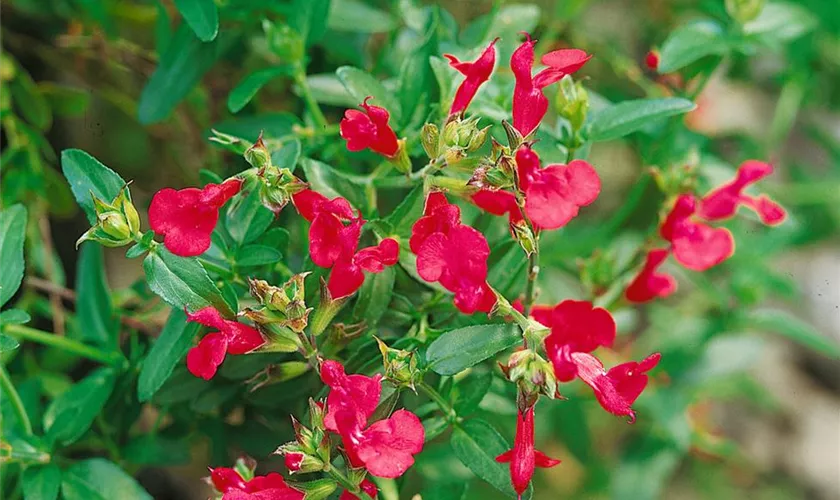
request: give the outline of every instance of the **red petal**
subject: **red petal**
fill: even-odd
[[[537,153],[528,146],[523,144],[517,151],[515,157],[520,186],[523,190],[527,190],[531,183],[536,177],[541,168],[540,159]]]
[[[335,417],[337,411],[341,409],[347,409],[362,416],[362,421],[366,421],[373,413],[378,405],[381,391],[381,375],[370,377],[362,375],[346,375],[344,368],[340,363],[326,359],[322,364],[320,373],[323,382],[331,388],[330,392],[327,398],[327,414],[324,420],[326,428],[334,432],[338,430]]]
[[[677,261],[688,268],[697,271],[703,271],[721,263],[731,257],[734,252],[734,241],[730,232],[724,228],[714,228],[700,223],[686,222],[676,229],[672,240],[674,256]]]
[[[466,76],[465,80],[459,85],[452,103],[449,114],[452,115],[465,111],[476,94],[482,84],[488,80],[495,64],[496,52],[494,46],[497,40],[493,40],[490,44],[482,53],[476,61],[471,63],[462,62],[453,56],[449,55],[445,55],[450,61],[451,66]]]
[[[341,221],[335,215],[323,213],[318,213],[310,226],[309,234],[310,246],[309,244],[310,256],[314,264],[320,267],[329,268],[336,262],[344,250],[344,246],[341,240],[341,236],[345,228]]]
[[[395,478],[401,476],[414,462],[413,455],[422,451],[424,440],[424,429],[418,417],[407,410],[398,410],[387,419],[376,422],[363,432],[363,437],[356,450],[357,455],[371,474],[378,477],[389,478]]]
[[[368,115],[360,111],[354,109],[350,109],[345,111],[345,116],[340,123],[340,136],[346,140],[348,150],[353,151],[360,151],[370,147],[376,141],[377,133],[377,127]]]
[[[235,355],[246,354],[260,347],[266,343],[265,339],[259,331],[250,326],[233,321],[226,321],[228,327],[224,331],[228,337],[228,343],[227,352]]]
[[[218,220],[218,212],[214,207],[202,204],[200,200],[202,194],[200,189],[188,188],[177,191],[169,188],[165,188],[157,192],[153,198],[149,210],[149,219],[151,228],[157,233],[164,235],[164,246],[174,254],[181,256],[192,256],[199,255],[208,249],[211,244],[210,236]]]
[[[328,289],[332,298],[337,299],[349,296],[356,292],[362,285],[364,281],[364,275],[361,268],[348,259],[341,259],[337,261],[330,274],[328,284]]]
[[[579,70],[588,60],[592,58],[592,55],[588,55],[585,51],[578,49],[562,49],[549,52],[542,56],[541,60],[542,64],[562,71],[567,74],[571,74]]]
[[[607,376],[601,363],[597,358],[585,353],[573,353],[571,356],[578,368],[578,376],[588,385],[592,388],[598,401],[605,410],[616,415],[623,416],[630,416],[631,420],[635,418],[634,413],[631,407],[631,403],[624,399],[615,386],[612,380]]]
[[[239,192],[243,184],[243,180],[234,178],[227,180],[220,185],[211,183],[204,186],[201,191],[200,201],[202,205],[206,205],[216,210],[220,208],[231,198]]]
[[[438,281],[441,277],[447,265],[447,253],[449,250],[449,240],[445,234],[441,233],[434,233],[425,239],[422,245],[417,252],[417,270],[420,277],[427,281],[432,282]]]
[[[207,335],[200,341],[198,345],[190,349],[187,355],[186,361],[188,370],[194,375],[209,381],[215,374],[219,366],[224,360],[227,347],[227,340],[225,335],[219,332],[215,332]]]
[[[555,466],[561,463],[561,460],[549,457],[540,451],[538,450],[534,450],[535,458],[535,466],[543,468],[550,468]]]
[[[292,201],[295,207],[303,218],[311,223],[317,214],[322,203],[329,201],[325,196],[311,189],[307,189],[292,195]]]
[[[217,468],[211,469],[211,475],[210,477],[214,487],[216,490],[223,493],[231,489],[246,490],[246,482],[234,469],[225,467],[219,467]]]
[[[513,455],[510,464],[510,472],[513,486],[515,491],[521,495],[527,488],[533,475],[535,468],[534,427],[534,406],[527,408],[524,415],[520,412],[517,417],[517,424],[513,450]]]
[[[591,352],[600,346],[611,346],[615,340],[616,332],[616,324],[609,312],[603,308],[595,307],[589,302],[583,301],[565,300],[556,306],[551,316],[551,332],[544,342],[547,353],[552,362],[558,380],[565,382],[573,379],[576,374],[577,370],[571,357],[575,352]]]
[[[648,252],[646,257],[644,267],[629,285],[625,292],[626,297],[630,302],[641,303],[646,302],[658,297],[666,297],[676,291],[677,287],[677,280],[672,276],[665,273],[656,273],[657,269],[665,260],[670,252],[666,249],[655,249]]]
[[[226,321],[215,308],[209,306],[201,309],[192,314],[187,312],[188,321],[192,322],[196,322],[204,326],[214,328],[220,331],[224,330],[226,327]]]

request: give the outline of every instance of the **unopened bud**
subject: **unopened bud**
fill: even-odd
[[[559,115],[567,119],[571,124],[573,131],[577,131],[581,129],[586,119],[589,105],[588,94],[580,81],[576,83],[570,75],[566,75],[560,82],[559,91],[557,92],[556,105]]]
[[[91,194],[93,202],[97,223],[82,235],[76,243],[77,248],[82,242],[89,240],[95,241],[107,247],[118,247],[131,243],[139,232],[140,228],[139,216],[130,199],[129,189],[125,185],[111,202],[106,202]]]
[[[396,170],[404,174],[409,174],[412,169],[411,161],[408,155],[405,138],[398,141],[399,146],[397,152],[393,157],[389,158],[389,162],[396,168]]]
[[[337,488],[337,484],[335,480],[327,478],[314,480],[296,484],[295,488],[303,491],[305,500],[325,500],[329,498]]]
[[[325,464],[317,457],[307,453],[299,443],[295,442],[290,442],[279,447],[274,454],[283,454],[285,464],[291,474],[299,473],[304,474],[323,470]]]
[[[252,166],[261,170],[269,167],[272,165],[271,160],[271,155],[263,141],[263,134],[261,132],[256,142],[248,149],[244,153],[244,157]]]
[[[443,142],[445,146],[452,146],[457,145],[458,137],[459,120],[452,120],[445,124],[443,132]]]
[[[519,222],[514,222],[510,223],[510,229],[514,238],[527,255],[530,256],[537,250],[537,243],[536,238],[533,232],[530,228],[523,220]]]
[[[434,159],[438,157],[439,151],[439,142],[440,140],[438,127],[432,123],[426,123],[423,127],[421,133],[421,142],[425,152],[430,159]]]
[[[520,132],[515,128],[511,124],[505,120],[503,120],[502,123],[504,129],[508,140],[510,151],[516,151],[522,143],[523,143],[524,139]]]
[[[234,464],[234,469],[246,482],[253,479],[257,463],[253,458],[244,455],[237,458]]]
[[[379,339],[375,337],[382,355],[385,374],[386,379],[397,387],[408,387],[413,389],[416,381],[420,375],[417,365],[416,357],[413,352],[390,348],[383,342]]]
[[[553,398],[557,391],[557,384],[552,365],[535,352],[529,349],[524,349],[511,354],[505,371],[508,379],[517,384],[520,394],[526,398],[524,402],[526,406],[534,403],[540,394]]]

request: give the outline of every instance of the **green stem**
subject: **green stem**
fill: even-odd
[[[27,413],[22,401],[9,376],[4,366],[0,364],[0,387],[5,392],[11,403],[13,408],[27,435],[32,435],[33,429]]]
[[[457,419],[457,414],[453,407],[433,388],[424,381],[420,381],[416,386],[438,405],[445,415],[447,420],[454,423]]]
[[[358,484],[354,484],[350,479],[330,464],[325,470],[325,472],[344,488],[363,500],[372,500],[369,495],[360,488]]]
[[[307,82],[305,69],[299,65],[296,72],[295,77],[296,82],[298,85],[307,108],[319,129],[323,130],[329,126],[328,122],[320,107],[315,99]]]
[[[125,362],[125,358],[118,352],[107,352],[64,337],[21,325],[5,325],[4,332],[14,337],[36,342],[63,350],[107,365],[118,366]]]
[[[536,281],[540,271],[539,262],[539,258],[538,239],[537,242],[537,249],[529,256],[526,288],[523,306],[525,318],[529,317],[532,309],[535,297],[535,289]]]

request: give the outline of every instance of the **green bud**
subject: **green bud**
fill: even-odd
[[[376,340],[383,358],[383,362],[386,379],[397,387],[408,387],[414,390],[414,384],[421,376],[420,372],[417,368],[417,363],[416,358],[413,352],[390,348],[378,338],[374,337]]]
[[[540,394],[546,395],[550,398],[554,398],[557,392],[557,382],[552,365],[532,350],[526,349],[512,354],[504,370],[509,380],[517,384],[520,393],[523,397],[525,406],[529,406],[535,402]]]
[[[470,138],[466,146],[465,146],[468,152],[474,152],[481,148],[485,143],[488,132],[491,127],[489,126],[482,129],[478,130],[471,134]]]
[[[324,332],[343,306],[346,304],[351,296],[337,298],[333,298],[330,293],[325,280],[322,277],[320,285],[320,301],[318,306],[315,310],[313,316],[310,329],[311,334],[317,336]]]
[[[246,310],[245,315],[260,325],[276,324],[288,328],[298,333],[303,332],[307,325],[311,308],[307,308],[305,302],[305,290],[304,279],[310,273],[301,273],[294,276],[280,287],[276,287],[263,280],[255,279],[249,279],[249,287],[251,295],[258,300],[262,308]]]
[[[581,82],[575,82],[570,75],[566,75],[560,82],[559,90],[556,95],[556,107],[559,115],[567,119],[571,124],[573,131],[577,131],[581,129],[586,119],[589,105],[588,94],[583,86]]]
[[[287,168],[278,168],[270,164],[270,160],[268,165],[259,171],[258,176],[261,182],[260,189],[260,196],[262,204],[267,208],[277,215],[288,203],[293,195],[307,188],[308,184],[293,175],[291,171]]]
[[[248,149],[244,153],[244,157],[252,166],[261,170],[267,168],[271,167],[271,155],[263,141],[263,136],[261,132],[256,142]]]
[[[138,214],[130,199],[130,195],[127,185],[120,190],[118,195],[109,203],[102,200],[91,194],[96,215],[97,223],[80,237],[76,244],[77,248],[83,242],[88,240],[95,241],[107,247],[119,247],[131,243],[140,230],[140,222]]]
[[[452,120],[447,123],[444,127],[443,136],[443,141],[444,145],[449,146],[456,146],[458,141],[459,120]]]
[[[303,474],[321,471],[325,468],[325,463],[319,458],[309,453],[306,447],[297,442],[289,442],[279,447],[273,454],[283,455],[285,460],[286,465],[291,474]]]
[[[765,0],[726,0],[725,4],[728,14],[740,24],[745,24],[757,18],[763,10],[765,4]]]
[[[524,221],[517,223],[510,223],[510,227],[513,237],[529,257],[537,250],[537,243],[536,238],[529,226]]]
[[[295,484],[296,489],[303,491],[306,500],[327,500],[337,488],[337,482],[328,478],[319,479]]]
[[[411,172],[412,168],[411,162],[407,151],[405,138],[398,141],[399,146],[397,152],[393,157],[389,158],[389,162],[396,168],[396,170],[404,174],[408,174]]]
[[[98,216],[99,222],[104,232],[116,240],[122,240],[131,241],[131,232],[128,224],[124,216],[118,212],[109,212]]]
[[[427,155],[430,159],[434,159],[438,157],[439,141],[440,140],[438,127],[432,123],[426,123],[423,127],[421,133],[421,143]]]
[[[505,120],[502,120],[502,124],[506,134],[508,140],[510,151],[516,151],[522,143],[523,143],[524,139],[519,131],[514,128],[510,123]]]
[[[583,285],[594,297],[598,297],[604,294],[615,280],[615,261],[613,257],[606,253],[596,250],[590,257],[583,261],[581,265],[581,280]]]

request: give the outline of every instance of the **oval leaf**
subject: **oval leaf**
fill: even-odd
[[[137,482],[117,465],[105,459],[99,458],[94,458],[73,464],[63,473],[62,494],[66,500],[153,500],[152,496],[147,493]]]
[[[43,466],[32,466],[28,467],[24,470],[22,478],[23,488],[23,495],[25,500],[55,500],[58,496],[62,480],[62,474],[60,468],[54,462]]]
[[[0,212],[0,264],[0,306],[4,305],[17,291],[22,281],[24,273],[24,257],[23,250],[27,220],[27,210],[23,205],[17,204]]]
[[[45,411],[43,419],[47,441],[54,443],[69,444],[81,438],[89,428],[106,403],[113,390],[115,382],[114,372],[109,369],[100,368],[56,398]]]
[[[218,288],[209,277],[204,268],[196,258],[177,257],[160,245],[144,259],[143,266],[148,283],[152,291],[172,306],[178,309],[187,309],[194,311],[210,305],[219,310],[221,314],[227,317],[232,317],[236,314],[223,298]]]
[[[429,347],[426,354],[428,367],[437,373],[443,375],[454,375],[491,357],[497,353],[521,343],[522,339],[518,326],[510,324],[489,324],[465,327],[447,332],[434,341]]]
[[[200,325],[196,323],[188,323],[186,314],[181,309],[173,309],[159,336],[153,345],[142,366],[138,381],[138,399],[142,402],[148,401],[155,394],[171,375],[175,367],[187,353],[193,343],[193,339],[198,332]]]
[[[76,200],[85,212],[91,225],[97,223],[92,196],[110,203],[119,193],[126,183],[119,175],[86,152],[78,149],[69,149],[63,151],[61,155],[61,167]]]
[[[699,21],[679,27],[672,32],[662,45],[660,52],[660,58],[657,71],[662,74],[674,72],[704,57],[712,55],[723,55],[729,51],[730,45],[721,27],[717,23],[706,21]]]
[[[77,317],[79,323],[78,332],[78,337],[83,340],[100,345],[107,345],[116,347],[119,333],[117,316],[115,316],[104,272],[105,265],[101,246],[91,242],[87,242],[82,245],[79,257],[76,285],[77,297],[76,305]]]
[[[604,141],[619,138],[639,130],[654,120],[685,113],[694,109],[696,105],[691,101],[681,98],[663,98],[659,99],[644,99],[625,101],[609,107],[597,114],[594,118],[591,126],[590,137],[591,141]]]
[[[368,103],[387,109],[391,116],[392,123],[400,123],[401,116],[399,104],[396,100],[375,77],[360,69],[349,66],[344,66],[336,69],[336,74],[347,90],[357,100],[357,105],[363,102],[366,97],[371,96],[372,100]]]
[[[363,214],[370,214],[376,205],[376,191],[368,178],[358,176],[341,172],[326,164],[309,158],[303,158],[300,163],[306,175],[306,179],[311,185],[312,189],[329,198],[342,197],[346,198],[354,208],[361,210]]]
[[[358,298],[355,304],[353,313],[355,318],[363,320],[368,328],[374,327],[379,321],[390,305],[394,285],[396,276],[395,268],[393,267],[386,267],[381,273],[375,274],[368,274],[359,292]]]
[[[263,86],[273,79],[284,74],[289,74],[289,69],[283,66],[258,70],[246,76],[230,93],[228,97],[227,104],[228,108],[232,113],[236,113],[246,106]]]
[[[189,26],[200,40],[207,42],[212,41],[218,33],[219,27],[219,23],[218,10],[213,0],[175,0],[175,5]]]
[[[488,423],[479,419],[475,419],[463,423],[455,428],[450,439],[450,443],[457,458],[477,476],[512,498],[516,498],[517,496],[511,485],[508,466],[495,460],[497,456],[507,451],[510,447],[502,436]],[[523,498],[530,497],[531,488],[523,494]]]

